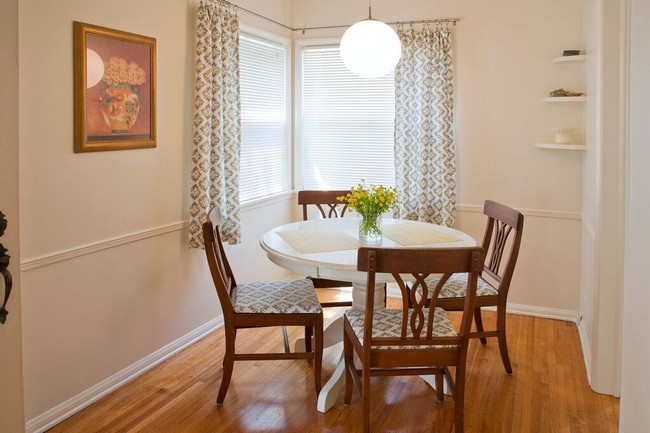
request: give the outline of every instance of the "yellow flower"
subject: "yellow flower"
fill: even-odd
[[[350,192],[345,196],[337,197],[337,200],[346,203],[349,208],[365,216],[372,215],[379,215],[389,210],[397,204],[396,191],[393,187],[388,187],[372,185],[365,187],[365,179],[355,187],[351,187]]]

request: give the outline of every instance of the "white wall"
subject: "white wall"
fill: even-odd
[[[374,18],[390,22],[452,17],[462,19],[454,29],[455,39],[456,102],[455,126],[458,155],[458,194],[459,214],[457,227],[481,238],[485,222],[481,212],[484,199],[495,199],[522,210],[526,217],[521,253],[511,288],[509,300],[515,310],[576,318],[580,307],[580,257],[582,174],[582,153],[546,150],[534,147],[535,141],[550,141],[552,127],[582,128],[581,107],[560,107],[541,102],[551,90],[559,88],[583,90],[581,65],[553,65],[550,60],[570,48],[584,49],[582,31],[582,6],[579,0],[499,2],[442,0],[434,2],[411,0],[400,1],[378,0],[372,2]],[[363,2],[299,0],[295,2],[294,27],[310,27],[352,23],[367,17],[367,4]],[[340,36],[345,29],[310,31],[298,38]]]
[[[647,343],[647,332],[643,326],[647,321],[647,308],[650,303],[650,277],[647,271],[650,230],[648,223],[650,219],[650,117],[650,83],[647,79],[650,75],[650,53],[647,46],[650,35],[650,31],[647,24],[650,20],[650,5],[645,0],[631,0],[630,15],[631,23],[630,32],[629,132],[627,227],[626,228],[624,314],[622,376],[621,381],[620,433],[650,432],[650,375],[646,372],[650,361],[650,347]]]
[[[621,36],[623,29],[621,9],[623,2],[615,1],[584,2],[585,18],[585,33],[588,57],[586,66],[587,94],[586,132],[588,147],[585,158],[584,174],[582,256],[582,310],[584,321],[580,327],[589,381],[594,390],[615,395],[619,394],[620,357],[621,290],[623,261],[624,186],[625,161],[622,118],[621,114],[624,104],[624,75],[622,67],[625,53]]]
[[[191,149],[193,86],[193,2],[189,0],[104,1],[71,0],[52,2],[45,0],[26,0],[19,3],[20,43],[20,72],[21,226],[23,285],[23,331],[25,410],[29,429],[43,429],[67,411],[76,410],[81,400],[89,401],[133,372],[134,364],[145,368],[150,355],[179,348],[183,337],[205,325],[216,326],[214,319],[221,313],[202,250],[191,250],[186,247]],[[73,54],[72,21],[79,21],[149,36],[157,39],[157,148],[151,149],[73,154]],[[265,206],[243,212],[243,244],[229,248],[233,267],[240,280],[275,277],[284,274],[267,261],[257,242],[266,229],[290,220],[289,196]],[[290,21],[290,2],[286,0],[267,2],[238,2],[282,21]],[[268,30],[269,23],[256,21],[240,13],[243,22]]]
[[[10,260],[9,270],[13,276],[13,288],[10,300],[6,307],[9,313],[5,324],[0,324],[0,431],[10,433],[23,431],[24,425],[21,324],[20,244],[19,233],[19,163],[18,98],[18,51],[19,47],[18,12],[18,0],[0,1],[0,51],[2,58],[0,65],[0,100],[2,104],[0,119],[0,130],[2,134],[0,141],[0,209],[6,216],[8,223],[7,231],[0,239],[0,243],[9,250]],[[4,298],[5,284],[0,275],[0,303]]]

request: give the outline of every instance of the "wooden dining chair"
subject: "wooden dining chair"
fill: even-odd
[[[489,200],[485,200],[483,213],[488,217],[482,245],[487,253],[486,261],[478,282],[474,316],[476,331],[470,334],[470,338],[479,338],[482,344],[486,346],[488,337],[497,337],[500,353],[505,370],[508,375],[512,374],[512,368],[508,352],[506,334],[506,307],[508,293],[518,256],[522,237],[524,217],[520,212],[505,205]],[[466,279],[466,275],[454,275],[445,281],[437,303],[442,308],[448,311],[458,311],[463,309],[464,303]],[[496,330],[485,331],[483,326],[481,307],[496,307]],[[435,285],[440,279],[434,278],[430,282]],[[512,242],[508,242],[512,234]]]
[[[465,375],[467,351],[478,278],[484,259],[484,250],[480,247],[458,248],[428,248],[422,249],[360,248],[358,252],[357,269],[367,273],[367,287],[373,287],[376,273],[391,273],[402,293],[402,308],[374,310],[374,291],[367,291],[366,310],[350,309],[344,314],[344,357],[346,368],[346,384],[344,401],[347,406],[351,402],[353,378],[361,392],[364,432],[370,432],[370,376],[436,375],[436,398],[441,403],[444,398],[442,378],[446,378],[455,400],[455,433],[463,433]],[[430,285],[427,277],[434,272],[447,276],[462,273],[468,274],[461,325],[454,327],[443,309],[439,308],[437,303],[441,285]],[[404,274],[414,281],[410,287],[403,280]],[[355,366],[355,352],[361,362],[360,371]],[[453,378],[448,367],[455,367],[455,373]]]
[[[347,204],[338,200],[337,197],[345,196],[351,191],[347,190],[331,190],[327,191],[313,190],[302,190],[298,192],[298,204],[302,206],[303,220],[309,219],[309,207],[317,208],[319,217],[324,219],[331,218],[339,218],[344,216],[347,210]],[[307,277],[312,280],[316,288],[327,288],[332,289],[344,287],[352,287],[352,283],[344,281],[311,277]],[[340,307],[353,305],[351,298],[350,300],[326,302],[320,303],[324,307]]]
[[[216,403],[221,405],[225,398],[233,371],[234,361],[250,360],[307,359],[313,361],[316,393],[321,391],[321,370],[323,347],[323,312],[316,295],[313,283],[308,279],[255,282],[237,284],[224,250],[219,231],[221,216],[219,207],[215,206],[206,214],[206,221],[203,225],[203,234],[209,267],[223,311],[225,336],[225,354],[223,362],[224,371]],[[281,326],[300,326],[305,328],[305,352],[291,353],[236,353],[235,344],[238,329]],[[312,351],[312,334],[314,342]]]

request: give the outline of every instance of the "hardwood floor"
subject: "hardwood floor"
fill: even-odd
[[[260,361],[236,362],[231,384],[223,406],[216,406],[215,401],[222,374],[221,362],[224,352],[223,330],[218,330],[135,380],[53,428],[49,432],[301,432],[361,432],[361,411],[359,394],[355,388],[351,406],[344,407],[342,392],[335,406],[325,414],[317,412],[311,365],[304,361]],[[469,350],[465,418],[466,432],[559,433],[606,433],[618,431],[618,399],[592,392],[588,386],[576,325],[567,322],[523,316],[508,315],[508,341],[514,374],[508,377],[504,372],[495,339],[489,339],[486,347],[473,340]],[[436,403],[433,390],[419,377],[372,378],[371,423],[375,432],[453,432],[453,401],[448,395],[442,404]],[[244,350],[282,350],[280,329],[239,331],[237,343]],[[334,300],[338,292],[320,290],[321,299]],[[494,323],[494,313],[486,312],[483,317],[486,329]],[[302,331],[290,328],[290,337],[295,339]],[[397,307],[397,300],[389,300],[389,306]],[[328,377],[332,370],[324,369],[324,378]],[[334,357],[332,351],[326,351],[325,357]]]

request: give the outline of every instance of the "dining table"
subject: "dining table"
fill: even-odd
[[[375,310],[384,308],[384,284],[396,282],[390,274],[376,274],[376,286],[367,288],[367,273],[357,271],[357,249],[363,246],[387,248],[443,248],[473,246],[477,245],[476,241],[469,235],[459,230],[439,225],[416,221],[388,218],[382,218],[382,237],[380,241],[370,245],[360,242],[358,233],[359,218],[351,216],[341,218],[313,219],[286,224],[271,229],[262,236],[260,244],[270,260],[279,266],[300,275],[343,281],[352,282],[352,308],[364,310],[366,306],[366,294],[368,290],[375,290],[374,305]],[[337,351],[335,370],[323,386],[318,398],[317,409],[324,413],[334,405],[338,395],[345,382],[344,371],[345,366],[342,355],[343,325],[342,311],[326,321],[324,329],[324,347]],[[304,350],[304,340],[299,338],[295,345],[297,351]],[[432,377],[422,377],[433,386],[435,382]]]

